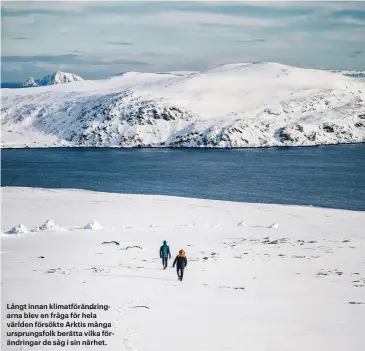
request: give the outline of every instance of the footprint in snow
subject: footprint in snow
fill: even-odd
[[[71,274],[73,270],[75,270],[74,268],[70,269],[66,269],[59,268],[55,269],[50,269],[46,270],[45,274],[52,274],[57,273],[65,275],[69,275]]]
[[[355,305],[365,304],[365,302],[359,302],[351,301],[347,304],[351,304],[354,305],[357,304]]]

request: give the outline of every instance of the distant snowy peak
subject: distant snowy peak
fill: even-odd
[[[44,86],[58,84],[67,83],[77,81],[82,81],[84,80],[80,77],[76,75],[59,71],[54,72],[54,73],[47,75],[41,79],[35,79],[32,77],[28,78],[22,85],[24,87],[29,87]]]
[[[38,84],[39,80],[34,79],[33,77],[29,77],[22,85],[24,87],[32,87],[40,85]]]
[[[44,77],[39,81],[39,85],[43,86],[45,85],[49,85],[67,83],[76,81],[80,81],[84,80],[80,77],[76,75],[59,71],[57,71],[53,73]]]

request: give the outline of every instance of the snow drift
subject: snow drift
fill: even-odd
[[[23,224],[20,224],[7,231],[7,234],[15,235],[20,234],[24,234],[28,233],[28,231],[27,227]]]
[[[2,147],[43,146],[152,147],[257,147],[280,146],[303,146],[325,144],[365,142],[365,84],[363,80],[328,71],[297,68],[274,63],[226,64],[203,72],[149,73],[127,72],[109,79],[96,81],[85,81],[28,89],[2,89]]]
[[[43,224],[40,226],[35,228],[34,231],[39,231],[56,230],[63,230],[65,229],[61,226],[55,223],[55,221],[50,219],[51,220],[48,220]]]
[[[103,229],[102,225],[99,222],[95,220],[85,225],[84,228],[85,229],[99,230]]]

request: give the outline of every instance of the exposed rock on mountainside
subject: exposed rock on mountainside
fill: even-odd
[[[345,76],[336,72],[297,68],[274,63],[226,64],[203,72],[138,73],[130,72],[104,80],[75,82],[71,84],[60,84],[32,89],[3,89],[2,94],[2,147],[43,146],[155,147],[244,147],[299,146],[361,142],[365,142],[365,80]],[[47,85],[67,81],[68,77],[46,77],[39,83]]]

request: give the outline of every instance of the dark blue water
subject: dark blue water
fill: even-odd
[[[365,210],[365,144],[299,148],[242,149],[237,150],[227,149],[218,150],[206,149],[97,149],[93,148],[37,149],[2,149],[2,186],[19,186],[53,188],[77,188],[97,191],[139,194],[155,194],[250,202],[309,205],[325,207],[358,210]]]
[[[1,88],[11,88],[9,89],[18,88],[23,88],[21,83],[13,82],[1,82]]]

